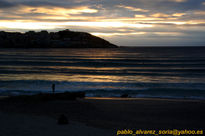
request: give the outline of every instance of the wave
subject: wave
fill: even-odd
[[[56,85],[56,92],[67,92],[65,91],[71,92],[82,91],[86,92],[86,96],[91,97],[91,96],[106,97],[119,97],[124,94],[128,94],[130,98],[131,97],[137,97],[137,98],[141,97],[166,98],[180,98],[201,99],[205,99],[205,83],[148,83],[140,82],[136,83],[114,82],[78,82],[56,81],[34,80],[20,80],[18,81],[4,81],[0,82],[0,95],[2,96],[23,95],[28,95],[40,93],[47,93],[52,92],[51,86],[54,82]]]
[[[132,97],[146,97],[197,98],[204,98],[205,86],[205,58],[204,54],[205,48],[150,48],[129,48],[107,49],[37,49],[0,49],[0,95],[12,95],[33,94],[43,92],[50,92],[52,83],[56,83],[56,92],[71,91],[85,91],[88,96],[101,96],[103,97],[114,96],[118,97],[125,93]]]
[[[83,91],[85,92],[87,97],[120,97],[125,94],[132,98],[165,98],[184,99],[198,99],[205,100],[205,90],[193,89],[188,89],[170,88],[158,88],[140,89],[98,89],[94,88],[89,90],[75,90],[65,91],[59,90],[55,93],[64,92],[72,92]],[[20,90],[0,90],[0,96],[7,96],[26,95],[30,95],[42,93],[51,93],[51,91],[39,90],[40,91]]]
[[[75,61],[77,62],[69,61],[62,61],[64,62],[57,61],[59,62],[53,61],[33,61],[27,60],[29,61],[17,60],[8,60],[6,61],[0,61],[1,65],[19,66],[55,66],[84,66],[105,67],[111,67],[115,66],[117,67],[121,66],[132,67],[189,67],[187,66],[196,67],[205,67],[205,63],[199,63],[201,62],[195,63],[197,62],[193,63],[172,63],[174,64],[170,63],[146,63],[128,62],[117,62],[113,61],[109,62],[97,61]]]

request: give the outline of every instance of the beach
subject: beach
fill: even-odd
[[[22,114],[14,114],[2,113],[1,111],[0,115],[1,125],[0,132],[1,130],[1,135],[6,136],[66,136],[70,135],[75,136],[83,136],[81,135],[90,136],[94,135],[99,136],[103,136],[107,133],[109,136],[112,132],[106,130],[88,126],[82,123],[71,121],[70,124],[66,125],[59,125],[57,124],[55,119],[53,118],[48,117],[44,116],[28,115]]]
[[[205,0],[84,0],[0,0],[0,127],[0,136],[188,136],[204,136],[205,123]]]
[[[96,136],[107,135],[105,136],[116,135],[117,130],[128,129],[140,129],[144,130],[151,129],[161,130],[172,129],[184,129],[199,130],[204,128],[203,126],[205,110],[205,100],[177,99],[146,98],[113,98],[91,97],[87,97],[74,100],[62,100],[44,101],[6,100],[5,98],[0,100],[0,117],[1,121],[0,126],[1,135],[10,136],[38,135],[48,135],[55,136],[53,135],[63,136],[68,135],[75,136],[81,135]],[[58,125],[57,120],[62,113],[68,118],[70,124],[64,125]]]

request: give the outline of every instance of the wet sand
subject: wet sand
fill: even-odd
[[[45,135],[56,135],[60,136],[69,134],[75,136],[84,134],[85,135],[95,136],[102,135],[115,135],[118,129],[189,129],[204,129],[205,101],[203,100],[170,99],[148,98],[106,98],[91,97],[87,98],[68,101],[63,100],[47,101],[12,101],[0,100],[0,120],[1,118],[0,129],[1,133],[9,136],[12,135],[9,130],[14,130],[20,135],[26,134],[33,135],[40,135],[41,131]],[[66,126],[59,126],[56,122],[58,118],[61,114],[65,114],[71,123]],[[21,117],[24,123],[21,123]],[[26,128],[30,125],[30,129]],[[76,129],[79,133],[75,133]],[[17,127],[19,131],[16,130]]]

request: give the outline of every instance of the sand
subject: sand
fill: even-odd
[[[0,131],[3,136],[49,136],[76,136],[80,135],[91,136],[104,136],[115,135],[118,129],[189,129],[194,129],[196,130],[204,128],[205,102],[204,100],[169,99],[149,98],[138,98],[134,99],[124,98],[87,98],[71,101],[48,101],[38,102],[30,101],[32,102],[24,101],[10,101],[0,100]],[[61,114],[64,114],[69,118],[70,124],[64,126],[58,125],[56,121]]]
[[[71,121],[70,121],[68,125],[58,125],[55,119],[49,117],[41,116],[28,115],[20,114],[10,114],[2,113],[1,111],[0,116],[1,123],[0,131],[0,135],[5,136],[83,136],[104,136],[105,134],[112,135],[112,132],[102,129],[86,126],[85,124],[77,122]]]

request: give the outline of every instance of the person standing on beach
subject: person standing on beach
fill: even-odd
[[[55,84],[52,84],[52,92],[55,93]]]

